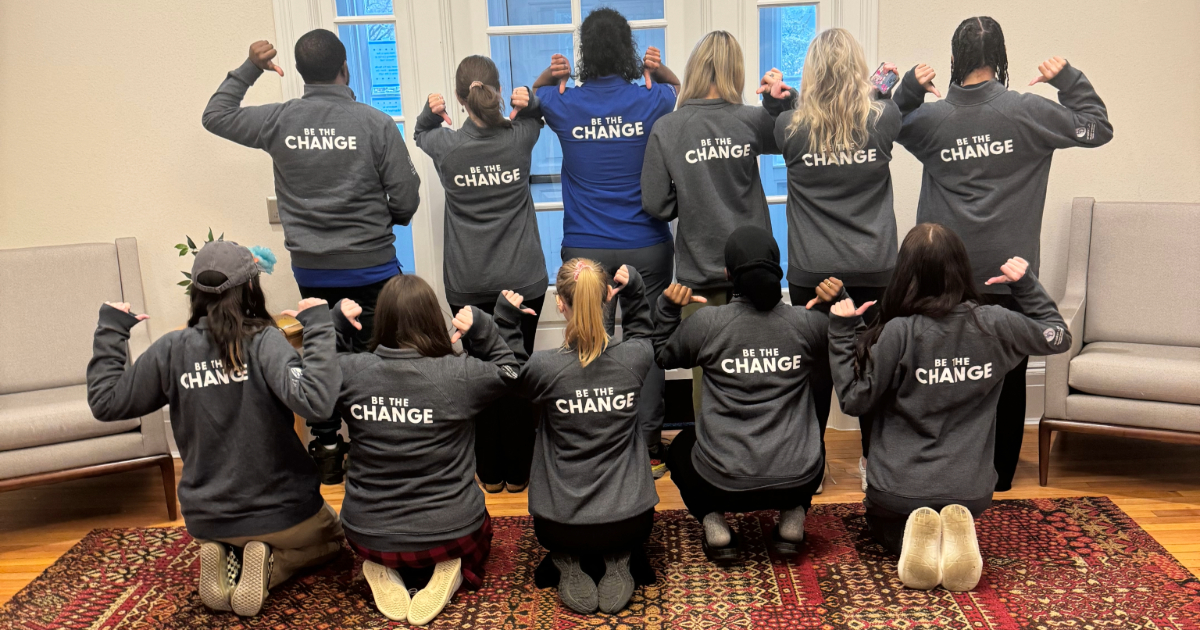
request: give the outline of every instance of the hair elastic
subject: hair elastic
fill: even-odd
[[[474,81],[470,84],[469,89],[473,89],[478,86],[479,87],[485,87],[483,83],[480,81]]]
[[[573,273],[573,280],[577,281],[582,270],[588,266],[582,260],[577,263],[575,269]]]

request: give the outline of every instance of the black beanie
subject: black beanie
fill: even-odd
[[[734,231],[728,239],[725,248],[725,266],[732,279],[734,295],[745,297],[750,300],[757,310],[764,311],[770,310],[781,301],[781,281],[783,276],[778,245],[769,231],[755,226],[744,226]]]

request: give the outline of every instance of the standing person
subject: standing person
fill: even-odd
[[[828,316],[822,312],[783,304],[779,282],[783,277],[778,246],[770,232],[758,226],[742,226],[728,237],[723,256],[735,299],[726,305],[702,309],[680,323],[682,308],[705,297],[693,297],[692,289],[673,283],[659,299],[654,343],[657,362],[665,369],[703,367],[704,406],[698,411],[695,427],[684,429],[672,442],[668,458],[671,475],[689,512],[704,526],[702,545],[707,558],[718,561],[735,560],[741,544],[725,519],[725,513],[770,509],[780,511],[779,523],[772,535],[772,547],[781,554],[796,555],[803,541],[806,512],[823,477],[824,458],[810,382],[817,357],[826,355]],[[806,306],[831,299],[842,292],[839,281],[831,279],[818,288],[821,295]]]
[[[339,553],[343,533],[337,514],[321,497],[317,470],[293,429],[294,413],[309,418],[329,418],[342,380],[335,354],[334,328],[325,301],[305,298],[294,313],[304,327],[303,358],[291,346],[267,311],[254,256],[247,249],[227,240],[207,243],[195,256],[190,293],[191,315],[186,328],[163,335],[130,365],[126,354],[130,329],[148,316],[129,314],[129,305],[108,303],[101,307],[92,360],[87,367],[88,400],[93,416],[102,422],[138,418],[169,404],[172,430],[185,466],[177,493],[188,533],[200,543],[199,594],[209,609],[257,616],[270,590],[283,583],[299,570],[329,562]]]
[[[1054,57],[1039,65],[1039,74],[1029,85],[1045,82],[1058,89],[1059,105],[1043,97],[1008,90],[1008,64],[1003,34],[999,24],[989,17],[974,17],[963,21],[953,34],[951,86],[944,100],[922,105],[924,92],[932,89],[933,71],[922,64],[907,72],[894,97],[905,117],[898,141],[925,165],[916,221],[938,223],[957,232],[965,242],[976,274],[975,282],[984,302],[1020,311],[1006,284],[984,284],[989,271],[998,268],[1009,256],[1018,255],[1029,261],[1034,274],[1039,268],[1041,226],[1051,161],[1055,150],[1070,147],[1098,147],[1110,141],[1113,132],[1104,104],[1086,77],[1061,57]],[[1010,490],[1023,438],[1026,401],[1027,358],[1011,369],[999,398],[995,462],[998,475],[996,491]]]
[[[674,109],[679,79],[662,63],[659,51],[651,46],[640,61],[629,24],[619,12],[608,7],[592,10],[580,27],[580,58],[577,79],[583,85],[568,89],[564,86],[571,73],[570,62],[561,55],[553,55],[552,63],[533,84],[546,122],[559,138],[563,150],[562,185],[564,210],[562,260],[581,258],[598,261],[610,276],[624,263],[638,268],[644,276],[649,299],[655,300],[672,280],[674,250],[669,225],[642,210],[641,173],[647,140],[656,121]],[[654,477],[661,477],[667,470],[662,461],[661,431],[665,413],[663,398],[665,376],[657,366],[651,365],[639,413],[643,435],[650,448]],[[612,335],[616,303],[612,303],[608,319],[608,332]],[[646,86],[631,83],[644,75]],[[627,308],[621,297],[622,313]]]
[[[612,280],[599,262],[574,258],[563,265],[556,276],[556,306],[567,322],[562,348],[536,352],[522,370],[520,389],[541,411],[542,424],[537,434],[529,494],[529,508],[538,542],[549,551],[534,574],[538,587],[558,586],[559,597],[566,606],[582,614],[618,612],[628,604],[636,584],[652,584],[656,579],[642,548],[652,531],[654,506],[659,503],[637,414],[647,375],[654,361],[650,337],[652,326],[642,278],[635,268],[622,265]],[[625,305],[622,342],[612,341],[604,329],[606,305],[621,293]]]
[[[454,338],[447,334],[434,290],[417,275],[402,275],[391,279],[380,293],[371,353],[342,354],[339,359],[344,378],[337,405],[350,430],[350,463],[342,508],[343,522],[351,549],[364,558],[363,571],[379,611],[389,619],[422,626],[433,620],[462,586],[474,590],[481,586],[493,534],[483,495],[474,482],[475,416],[514,385],[524,356],[519,331],[521,296],[506,290],[494,303],[495,319],[476,306],[463,307],[453,320]],[[362,309],[351,300],[342,300],[334,309],[339,336],[339,350],[349,351]],[[458,338],[469,339],[467,355],[458,355],[450,344]],[[422,587],[411,599],[408,587]]]
[[[265,150],[272,156],[279,214],[301,296],[320,298],[332,303],[343,298],[353,299],[364,308],[356,349],[362,351],[370,338],[376,296],[386,281],[401,272],[394,245],[393,225],[408,225],[419,204],[419,179],[393,118],[370,106],[356,102],[350,87],[345,48],[334,33],[319,28],[302,36],[295,45],[296,66],[305,81],[304,97],[283,103],[242,107],[243,96],[265,70],[284,72],[272,62],[277,50],[265,40],[251,44],[248,60],[231,72],[210,100],[202,118],[204,127],[212,133],[248,147]]]
[[[770,215],[759,173],[757,156],[778,153],[774,132],[775,119],[764,107],[743,105],[744,65],[742,50],[736,39],[726,31],[713,31],[699,41],[688,60],[677,111],[665,115],[652,127],[641,175],[643,209],[652,216],[663,221],[676,220],[676,279],[707,301],[683,306],[685,318],[702,306],[728,304],[732,285],[725,273],[723,252],[728,236],[741,226],[752,225],[771,231]],[[693,378],[693,407],[698,417],[701,407],[701,368],[695,368]]]
[[[447,117],[444,97],[432,93],[413,130],[416,144],[432,158],[446,193],[444,267],[446,298],[454,313],[469,305],[491,314],[502,289],[511,288],[526,297],[526,303],[532,313],[519,316],[526,357],[531,355],[548,281],[529,180],[531,154],[543,124],[537,102],[523,86],[514,90],[512,121],[502,115],[499,73],[488,57],[470,56],[458,64],[455,95],[470,116],[458,132],[441,124]],[[536,422],[530,403],[514,396],[504,396],[486,409],[478,418],[475,447],[478,478],[488,492],[520,492],[527,486]]]
[[[1023,313],[998,306],[981,305],[965,244],[952,230],[936,224],[919,224],[908,233],[901,247],[895,272],[884,294],[880,318],[867,329],[861,321],[866,305],[856,308],[849,298],[833,306],[829,332],[833,376],[842,410],[852,415],[876,408],[874,449],[868,463],[869,486],[864,503],[870,533],[888,550],[899,555],[898,576],[909,588],[932,589],[940,583],[950,591],[969,591],[976,586],[984,568],[973,521],[990,505],[997,476],[992,459],[998,429],[996,404],[1010,368],[1025,361],[1028,354],[1059,354],[1071,348],[1071,336],[1055,305],[1037,281],[1024,258],[1010,258],[1000,267],[1001,275],[987,279],[986,285],[1007,284]]]
[[[890,277],[896,260],[897,235],[890,170],[892,148],[902,124],[899,108],[868,81],[870,72],[861,46],[846,29],[835,28],[822,31],[810,44],[805,62],[799,99],[779,100],[781,76],[774,70],[764,77],[763,99],[765,108],[793,110],[775,120],[775,137],[787,164],[788,271],[787,278],[792,305],[805,304],[816,295],[816,287],[830,274],[842,280],[848,295],[858,303],[877,302]],[[813,389],[822,438],[828,422],[832,389],[827,361],[819,361],[813,380]],[[865,463],[870,450],[871,416],[860,416],[862,451],[859,468],[865,492]],[[871,307],[866,313],[867,322],[877,317],[877,307]],[[894,66],[885,63],[884,70],[894,72]]]

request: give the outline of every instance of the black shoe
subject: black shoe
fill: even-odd
[[[714,547],[709,545],[706,537],[702,531],[701,536],[702,548],[705,555],[710,561],[718,563],[724,563],[735,562],[740,559],[742,541],[737,532],[731,530],[731,542],[727,545],[720,547]]]
[[[770,543],[771,548],[780,556],[798,556],[804,542],[804,538],[797,542],[790,541],[783,538],[779,532],[779,526],[777,525],[772,531]]]
[[[350,446],[339,433],[337,437],[336,448],[327,448],[315,439],[309,442],[308,451],[318,468],[321,483],[327,485],[336,485],[343,482],[345,471],[345,458]]]

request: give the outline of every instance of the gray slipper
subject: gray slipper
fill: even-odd
[[[560,579],[558,589],[560,599],[565,606],[581,614],[590,614],[596,611],[598,607],[598,597],[596,585],[590,576],[583,572],[578,557],[560,552],[553,552],[550,557],[552,562],[560,572]]]
[[[626,552],[615,555],[606,555],[604,559],[606,570],[598,585],[598,602],[600,611],[611,614],[617,613],[629,603],[635,588],[634,580],[629,569],[630,553]]]

